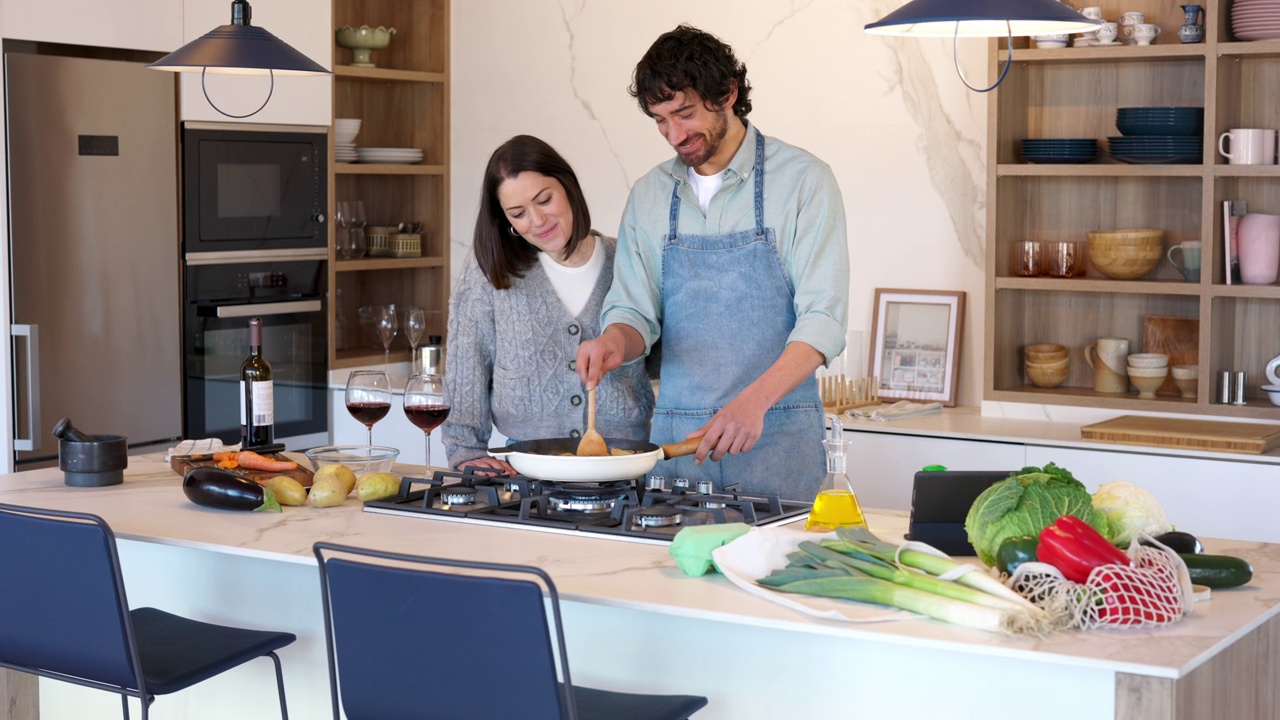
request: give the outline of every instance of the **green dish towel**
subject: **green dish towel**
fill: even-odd
[[[692,526],[684,528],[677,533],[668,551],[682,571],[691,576],[700,577],[713,567],[712,551],[730,542],[744,534],[751,528],[744,523],[726,523],[728,524]]]

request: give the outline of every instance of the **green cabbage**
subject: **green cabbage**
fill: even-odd
[[[989,566],[994,566],[996,552],[1001,542],[1010,537],[1037,536],[1046,527],[1063,515],[1074,515],[1089,524],[1105,536],[1110,537],[1106,517],[1093,507],[1091,496],[1083,484],[1074,478],[1069,471],[1050,463],[1042,468],[1027,467],[992,485],[975,499],[965,520],[965,530],[980,559]]]

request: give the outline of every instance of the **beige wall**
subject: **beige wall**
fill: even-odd
[[[786,2],[779,0],[594,0],[469,0],[453,3],[452,132],[452,235],[455,271],[469,248],[483,166],[494,147],[518,132],[538,135],[556,147],[573,164],[586,188],[596,228],[614,235],[631,183],[672,152],[626,92],[633,66],[656,36],[684,21],[711,31],[730,43],[747,66],[755,102],[751,118],[764,132],[809,150],[833,166],[845,199],[852,261],[850,331],[869,333],[875,287],[962,290],[969,294],[959,398],[962,404],[977,405],[981,395],[982,254],[985,201],[983,164],[986,96],[965,90],[953,67],[951,41],[882,38],[865,34],[861,28],[895,8],[898,3],[821,0]],[[959,46],[965,74],[984,80],[985,41],[966,40]]]

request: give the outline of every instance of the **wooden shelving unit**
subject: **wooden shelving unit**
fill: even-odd
[[[1029,39],[1015,39],[1012,69],[1003,84],[989,96],[987,256],[984,400],[1278,420],[1280,412],[1260,390],[1267,361],[1280,353],[1280,286],[1226,285],[1223,266],[1222,201],[1246,200],[1250,212],[1280,213],[1280,166],[1230,166],[1217,152],[1217,137],[1229,128],[1243,127],[1280,128],[1280,41],[1238,42],[1230,35],[1229,0],[1203,0],[1207,37],[1204,43],[1183,45],[1176,39],[1184,14],[1176,0],[1101,0],[1105,18],[1115,21],[1123,11],[1142,11],[1164,31],[1154,46],[1034,49]],[[1194,239],[1203,243],[1201,280],[1187,283],[1166,260],[1140,280],[1110,280],[1090,265],[1084,278],[1017,277],[1012,273],[1013,244],[1021,240],[1084,240],[1088,230],[1151,226],[1165,230],[1165,248]],[[1126,337],[1134,353],[1142,350],[1144,316],[1198,318],[1198,396],[1193,400],[1170,394],[1140,401],[1134,389],[1123,395],[1097,394],[1082,349],[1100,337]],[[1202,106],[1205,110],[1203,158],[1198,165],[1128,165],[1106,157],[1106,138],[1120,134],[1114,123],[1117,107]],[[1021,161],[1018,141],[1035,138],[1098,138],[1101,157],[1088,165],[1041,165]],[[1024,374],[1022,347],[1038,342],[1058,342],[1071,348],[1071,374],[1065,385],[1049,390],[1032,386]],[[1248,372],[1247,406],[1217,403],[1216,374],[1225,370]],[[1009,56],[1002,41],[992,41],[989,57],[993,70]]]
[[[332,0],[333,27],[370,25],[396,28],[388,48],[373,51],[374,68],[351,67],[351,51],[334,45],[333,117],[362,119],[357,147],[412,147],[424,150],[424,162],[415,165],[336,163],[330,157],[330,217],[339,200],[362,200],[369,226],[423,222],[422,256],[414,258],[369,257],[342,261],[330,250],[331,319],[330,368],[382,363],[385,354],[360,324],[359,307],[395,303],[398,308],[416,305],[428,310],[429,334],[445,335],[450,287],[449,234],[450,0]],[[402,327],[391,347],[391,361],[408,360],[410,351]],[[339,326],[345,326],[345,337],[340,337]]]

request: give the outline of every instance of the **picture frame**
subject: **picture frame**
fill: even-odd
[[[875,293],[869,363],[870,374],[878,379],[879,397],[883,400],[907,400],[921,402],[939,402],[947,407],[954,407],[956,402],[966,294],[962,291],[943,291],[876,288]]]

